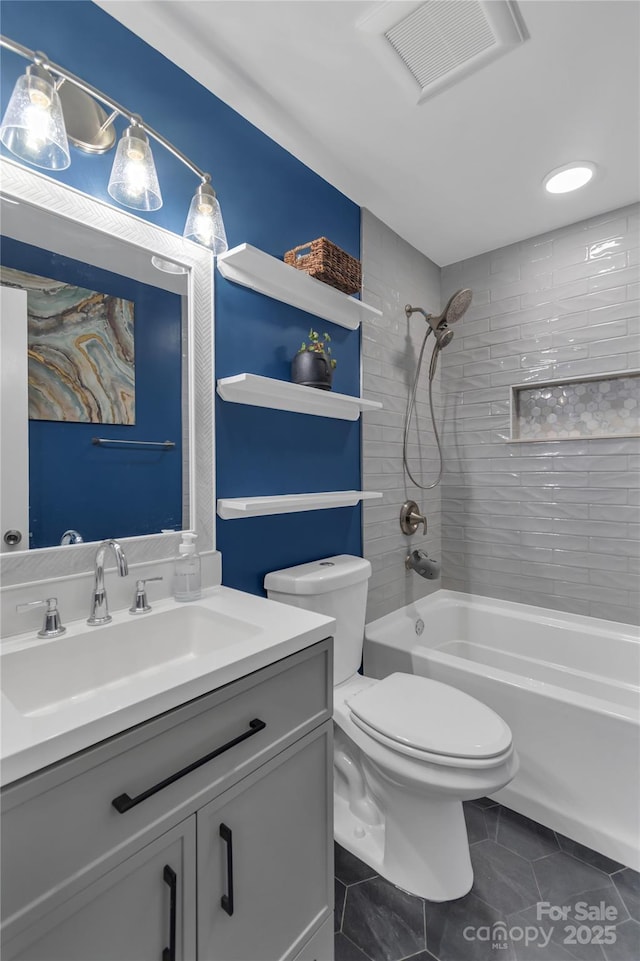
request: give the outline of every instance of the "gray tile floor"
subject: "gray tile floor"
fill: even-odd
[[[471,892],[461,899],[440,904],[409,895],[377,875],[366,865],[337,845],[335,852],[335,961],[502,961],[640,961],[640,874],[486,798],[464,804],[475,880]],[[542,913],[545,901],[557,916]],[[557,917],[558,910],[567,907],[567,917]]]

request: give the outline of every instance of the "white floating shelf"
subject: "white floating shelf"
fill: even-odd
[[[382,498],[383,494],[379,492],[365,491],[336,491],[331,492],[232,498],[217,499],[217,514],[223,519],[229,519],[343,507],[354,506],[360,501]]]
[[[242,244],[217,257],[217,266],[222,276],[231,281],[258,291],[268,296],[349,329],[356,329],[363,319],[381,315],[381,311],[341,292],[249,244]]]
[[[359,418],[361,411],[382,408],[380,402],[305,386],[249,373],[243,373],[217,380],[217,392],[222,399],[229,402],[353,421]]]

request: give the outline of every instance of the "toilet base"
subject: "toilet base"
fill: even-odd
[[[424,804],[422,813],[428,830],[421,837],[419,846],[415,842],[415,832],[409,837],[404,837],[402,812],[398,811],[393,824],[368,825],[350,811],[348,800],[334,792],[334,834],[336,842],[371,867],[373,871],[408,893],[436,902],[454,900],[468,893],[473,883],[473,873],[470,860],[465,822],[461,802],[433,800]]]

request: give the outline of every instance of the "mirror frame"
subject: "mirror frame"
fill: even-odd
[[[187,465],[191,529],[197,531],[199,553],[206,554],[215,551],[214,339],[214,258],[210,250],[6,158],[0,157],[0,193],[8,200],[27,204],[142,249],[148,254],[176,262],[187,269],[187,304],[188,444],[183,456]],[[3,587],[54,578],[68,577],[93,571],[97,541],[83,544],[0,553],[0,579]],[[168,560],[175,556],[181,538],[178,532],[121,538],[130,565]]]

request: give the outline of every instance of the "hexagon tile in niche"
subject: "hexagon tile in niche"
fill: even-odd
[[[513,404],[512,439],[524,441],[538,440],[542,441],[580,438],[640,436],[640,375],[635,372],[624,376],[614,375],[577,382],[543,384],[531,387],[513,387]]]

